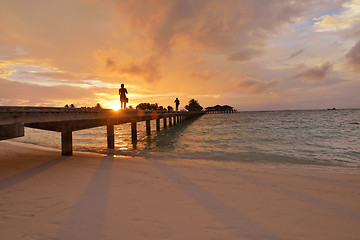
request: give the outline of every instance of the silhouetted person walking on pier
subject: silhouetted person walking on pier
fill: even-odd
[[[124,88],[124,84],[121,84],[121,88],[119,90],[120,99],[121,105],[121,109],[125,109],[126,107],[126,103],[128,102],[128,98],[126,96],[127,92],[128,93],[126,88]]]
[[[177,97],[174,102],[175,102],[176,107],[176,111],[178,111],[178,107],[180,103],[179,99]]]

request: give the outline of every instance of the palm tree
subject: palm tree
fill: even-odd
[[[193,99],[192,98],[189,102],[189,104],[185,106],[185,110],[186,109],[189,111],[202,111],[203,107],[199,104],[197,100]]]

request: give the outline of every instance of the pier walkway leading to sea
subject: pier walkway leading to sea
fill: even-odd
[[[175,111],[171,112],[163,111],[154,111],[132,110],[131,109],[121,110],[82,108],[66,108],[44,107],[0,107],[0,140],[15,138],[24,136],[24,127],[60,132],[61,134],[61,141],[62,155],[67,156],[72,155],[73,151],[72,146],[72,132],[85,129],[102,126],[107,126],[107,143],[109,149],[115,149],[114,129],[114,125],[131,123],[132,142],[137,143],[137,122],[146,121],[146,132],[149,136],[151,133],[150,120],[156,120],[156,130],[160,132],[160,121],[162,118],[163,127],[171,126],[192,118],[202,116],[205,112],[195,112]]]

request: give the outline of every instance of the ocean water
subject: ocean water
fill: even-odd
[[[333,110],[279,111],[253,112],[241,112],[229,114],[208,114],[196,119],[163,129],[161,120],[161,132],[155,132],[155,121],[151,122],[152,136],[146,136],[144,122],[138,123],[138,141],[136,145],[131,144],[131,133],[130,124],[123,124],[115,127],[115,150],[113,154],[166,158],[209,159],[219,161],[268,162],[276,162],[306,164],[341,165],[360,167],[360,110]],[[73,144],[75,150],[107,153],[106,126],[73,132]],[[53,147],[60,148],[60,133],[25,128],[25,137],[14,139],[18,141]]]

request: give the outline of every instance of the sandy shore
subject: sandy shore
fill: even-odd
[[[0,235],[2,240],[37,239],[185,239],[353,239],[360,239],[360,169],[313,166],[302,167],[287,165],[271,165],[180,160],[163,160],[107,156],[88,153],[76,153],[71,157],[61,157],[59,151],[25,144],[2,141],[0,145]]]

